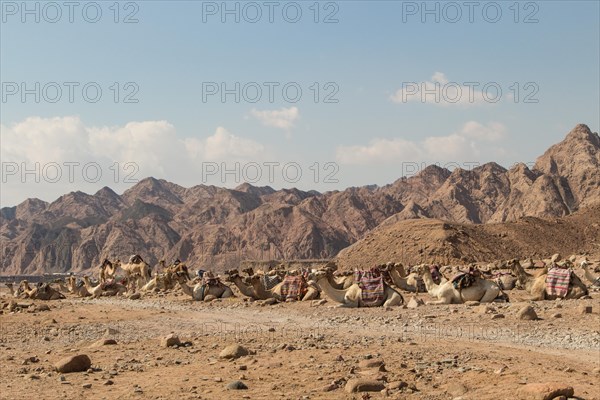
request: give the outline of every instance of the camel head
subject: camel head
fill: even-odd
[[[239,273],[237,269],[229,269],[231,270],[227,270],[223,273],[226,275],[226,281],[231,282],[232,282],[238,278],[239,277]]]
[[[318,270],[317,270],[312,273],[314,282],[318,282],[321,279],[325,278],[330,275],[331,275],[333,271],[330,270],[332,269],[326,268]]]

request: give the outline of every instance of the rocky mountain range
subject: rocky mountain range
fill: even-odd
[[[579,124],[569,133],[564,140],[548,149],[530,170],[524,163],[507,170],[494,162],[470,170],[456,169],[452,171],[435,166],[429,166],[415,176],[402,178],[384,187],[364,186],[322,193],[292,189],[277,190],[245,184],[233,189],[201,185],[187,188],[162,180],[146,178],[120,195],[106,187],[91,195],[81,192],[71,192],[50,203],[30,198],[14,207],[0,209],[0,227],[2,259],[0,269],[1,274],[79,271],[95,268],[104,257],[124,259],[137,252],[153,265],[161,258],[188,260],[192,266],[219,269],[237,266],[242,259],[300,259],[333,257],[383,223],[388,224],[415,218],[431,218],[463,224],[483,224],[516,221],[524,217],[552,218],[565,216],[600,203],[600,137],[585,125]]]

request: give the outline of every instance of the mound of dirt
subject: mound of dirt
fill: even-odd
[[[545,219],[526,217],[510,223],[498,223],[481,225],[452,223],[434,219],[421,219],[401,220],[391,217],[361,240],[339,253],[337,260],[343,269],[361,268],[390,261],[414,264],[423,262],[449,264],[503,260],[516,257],[544,257],[557,252],[564,254],[583,253],[595,255],[600,254],[600,205],[595,205],[563,218]]]

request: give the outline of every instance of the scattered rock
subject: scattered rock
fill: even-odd
[[[91,360],[88,356],[84,354],[79,355],[71,356],[63,358],[55,364],[55,369],[59,372],[63,373],[80,372],[85,371],[90,368],[91,364]]]
[[[478,301],[466,301],[464,304],[467,306],[479,306],[480,304],[480,302]]]
[[[161,347],[169,347],[178,346],[181,344],[180,340],[177,335],[173,334],[169,334],[169,335],[163,338],[162,338],[160,343]]]
[[[82,388],[87,389],[91,388],[92,386],[92,384],[90,383],[86,383],[82,385]]]
[[[500,313],[492,315],[492,319],[501,319],[505,318],[505,315],[503,314]]]
[[[581,305],[579,308],[579,311],[583,314],[587,314],[592,313],[592,306]]]
[[[423,300],[415,297],[413,295],[407,304],[407,308],[416,308],[425,305]]]
[[[248,355],[249,353],[248,349],[242,346],[237,344],[233,344],[228,346],[220,352],[219,357],[219,358],[228,359],[236,359],[240,357]]]
[[[525,400],[551,400],[561,396],[568,398],[575,396],[573,387],[563,383],[553,382],[548,382],[546,383],[532,383],[524,385],[523,387],[519,389],[519,398]]]
[[[113,339],[100,339],[91,345],[90,347],[99,347],[109,345],[116,345],[117,343],[117,341]]]
[[[237,380],[231,382],[226,385],[226,389],[231,390],[244,390],[248,389],[247,385],[242,382],[242,381]]]
[[[136,293],[131,294],[127,296],[128,299],[133,300],[139,300],[141,298],[141,294],[140,292],[136,292]]]
[[[379,392],[386,388],[381,381],[376,380],[357,378],[359,379],[352,379],[347,382],[345,387],[345,391],[349,393],[362,392]]]
[[[554,318],[562,318],[562,314],[560,313],[556,313],[551,316]]]
[[[383,361],[384,360],[376,359],[368,359],[364,360],[361,360],[358,365],[361,368],[376,368],[380,370],[381,371],[385,371],[385,365]]]
[[[528,305],[518,311],[517,316],[519,319],[524,320],[536,320],[539,318],[538,317],[535,311],[532,306]]]
[[[112,385],[115,383],[111,380],[109,379],[105,381],[104,384],[105,385]]]

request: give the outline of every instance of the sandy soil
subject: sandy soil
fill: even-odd
[[[48,304],[50,311],[34,311],[36,306],[11,312],[5,308],[0,316],[0,397],[4,399],[57,398],[80,399],[170,399],[345,399],[349,398],[436,399],[521,399],[520,390],[526,383],[555,382],[575,387],[576,398],[600,399],[600,293],[593,293],[591,299],[532,303],[540,318],[536,321],[519,320],[515,313],[525,305],[522,294],[511,291],[511,303],[486,306],[451,305],[385,309],[338,309],[329,302],[318,306],[311,303],[289,303],[269,306],[237,298],[207,303],[193,302],[177,292],[165,296],[151,295],[135,301],[123,298],[75,299],[47,302],[18,300],[19,304]],[[92,368],[86,372],[63,374],[54,371],[53,364],[62,357],[85,353],[92,359]],[[360,377],[378,379],[386,385],[384,392],[348,393],[344,388],[346,381]],[[251,354],[232,361],[220,359],[219,352],[234,342],[248,348]],[[176,333],[183,342],[192,342],[176,348],[160,347],[160,339],[170,333]],[[248,390],[228,390],[224,387],[233,380],[241,380],[248,386]],[[367,359],[383,360],[385,368],[370,368],[358,363]],[[102,338],[116,339],[117,345],[90,346]],[[0,295],[0,305],[11,300],[5,290]],[[581,305],[592,306],[593,314],[582,314]],[[404,294],[407,303],[411,295]]]

